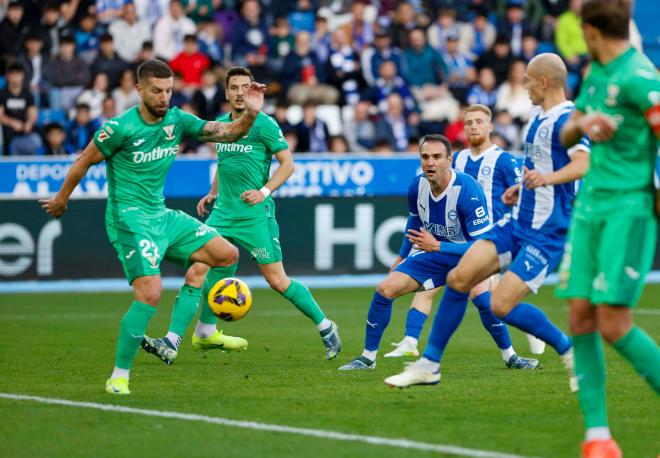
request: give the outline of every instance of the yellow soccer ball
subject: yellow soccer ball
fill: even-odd
[[[209,306],[213,313],[221,319],[227,321],[235,321],[244,317],[250,311],[252,304],[252,294],[246,283],[239,279],[235,278],[227,278],[219,281],[213,286],[209,293],[207,298]]]

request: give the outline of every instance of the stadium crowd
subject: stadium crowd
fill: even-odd
[[[140,102],[135,89],[135,70],[140,63],[155,56],[168,62],[175,73],[172,104],[208,120],[228,110],[224,96],[224,72],[232,65],[249,66],[258,81],[268,84],[268,111],[278,120],[293,152],[385,152],[415,150],[422,134],[443,133],[459,148],[465,144],[461,110],[466,104],[481,103],[494,109],[494,142],[511,150],[520,148],[520,131],[532,106],[523,85],[526,62],[540,52],[558,52],[570,69],[569,90],[575,92],[587,61],[587,49],[582,37],[578,15],[581,0],[421,0],[404,2],[393,0],[354,1],[330,0],[72,0],[0,0],[0,117],[3,155],[63,155],[81,152],[101,123]],[[209,154],[208,146],[191,141],[185,144],[185,153]]]

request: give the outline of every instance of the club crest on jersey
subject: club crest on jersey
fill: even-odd
[[[454,210],[450,210],[447,215],[448,219],[452,220],[456,220],[458,216],[456,211]]]
[[[488,176],[491,175],[492,170],[490,166],[485,166],[481,169],[480,173],[484,176]]]
[[[163,129],[166,134],[166,140],[174,140],[174,125],[167,125],[169,126],[164,126]]]
[[[605,104],[608,106],[614,106],[618,105],[616,100],[620,90],[619,86],[613,84],[609,84],[607,87],[607,97],[605,100]]]
[[[109,135],[107,131],[105,130],[101,130],[97,138],[100,143],[101,143],[108,139],[109,137]]]

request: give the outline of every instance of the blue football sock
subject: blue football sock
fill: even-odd
[[[406,336],[410,336],[418,340],[424,325],[427,318],[427,315],[420,311],[416,309],[411,307],[408,312],[406,320]]]
[[[569,337],[565,334],[550,321],[543,311],[531,304],[527,303],[519,303],[502,319],[507,323],[512,325],[542,340],[553,347],[560,354],[565,353],[572,345]]]
[[[467,294],[458,292],[448,287],[446,287],[435,316],[428,342],[425,350],[423,356],[431,361],[440,362],[445,348],[453,334],[460,324],[466,311],[468,296]]]
[[[490,292],[487,291],[472,299],[473,304],[477,307],[484,328],[488,331],[499,348],[503,350],[510,348],[512,345],[511,339],[505,323],[492,312],[490,305]]]
[[[369,351],[374,351],[378,349],[382,336],[391,319],[393,299],[389,299],[375,292],[368,312],[366,327],[365,342],[365,349]]]

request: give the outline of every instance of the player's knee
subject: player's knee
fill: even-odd
[[[234,245],[230,245],[222,254],[222,255],[216,258],[214,267],[224,267],[232,265],[237,263],[239,259],[239,251]]]
[[[513,308],[509,301],[506,300],[500,296],[495,293],[491,297],[491,309],[493,313],[497,316],[501,318],[505,317],[511,310]]]
[[[185,283],[192,286],[196,287],[200,287],[203,285],[204,281],[209,269],[209,267],[204,264],[200,263],[194,263],[187,271],[185,277]]]
[[[612,344],[616,342],[626,335],[630,331],[631,327],[630,324],[625,322],[619,322],[611,320],[600,320],[598,323],[598,329],[604,340],[609,343]]]
[[[140,289],[136,294],[136,299],[140,302],[156,307],[160,300],[162,292],[162,285],[158,284],[148,285]]]
[[[393,299],[397,297],[399,293],[399,288],[391,282],[385,280],[378,285],[377,291],[380,295],[389,299]]]
[[[575,310],[571,310],[569,314],[569,328],[572,335],[579,335],[592,333],[596,331],[596,326],[595,317],[591,315],[583,313],[579,313]]]
[[[465,275],[461,271],[454,267],[449,273],[447,277],[447,285],[451,288],[457,291],[466,293],[470,291],[470,286]]]
[[[289,278],[285,275],[269,275],[266,280],[271,288],[275,291],[280,293],[284,293],[288,288],[291,282]]]

